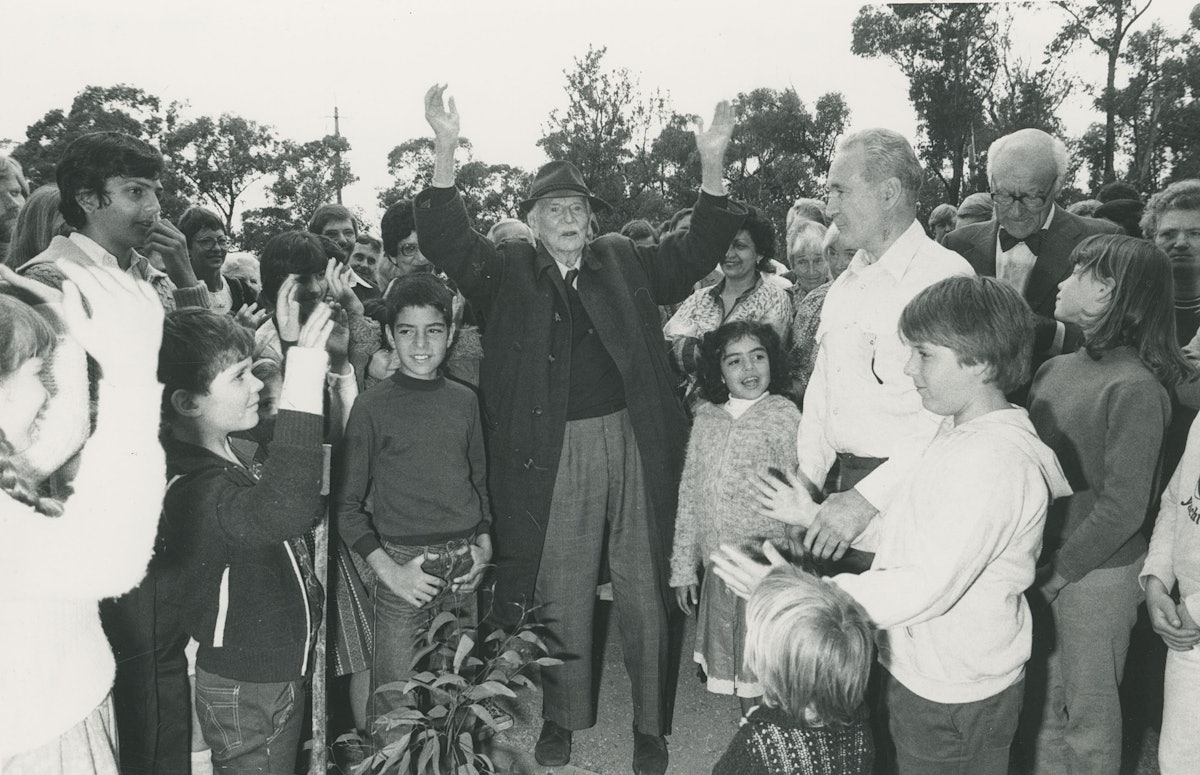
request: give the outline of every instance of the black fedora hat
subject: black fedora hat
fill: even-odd
[[[535,202],[544,198],[568,196],[584,196],[590,201],[593,211],[609,212],[612,208],[607,202],[593,195],[584,182],[581,172],[569,161],[552,161],[540,167],[530,186],[528,197],[519,204],[519,212],[522,217],[526,216]]]

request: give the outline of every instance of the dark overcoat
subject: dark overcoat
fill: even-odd
[[[496,619],[509,624],[517,603],[531,601],[536,580],[566,423],[570,375],[571,321],[562,276],[545,247],[510,241],[498,249],[472,229],[462,201],[455,190],[431,188],[421,193],[414,205],[421,253],[443,270],[486,319],[480,380],[489,462],[489,485],[495,520]],[[658,247],[640,248],[618,234],[604,235],[585,246],[576,288],[595,329],[623,378],[626,404],[643,463],[656,528],[648,537],[657,561],[664,565],[671,546],[679,485],[689,424],[675,389],[676,378],[669,364],[658,305],[683,301],[695,283],[715,267],[741,226],[746,210],[726,198],[700,194],[689,232],[667,235]]]

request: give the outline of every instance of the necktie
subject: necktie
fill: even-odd
[[[1017,245],[1023,243],[1036,256],[1039,254],[1043,232],[1038,231],[1022,239],[1017,238],[1008,233],[1004,228],[999,229],[999,240],[1002,251],[1007,252]]]
[[[565,276],[564,281],[568,290],[574,289],[576,279],[579,273],[578,268],[573,268],[568,270]]]

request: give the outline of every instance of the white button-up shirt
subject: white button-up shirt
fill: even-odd
[[[818,352],[814,371],[806,392],[797,445],[800,471],[819,487],[824,481],[838,452],[877,458],[902,458],[882,465],[854,488],[877,509],[882,509],[905,474],[903,458],[913,458],[933,437],[942,419],[924,409],[911,378],[903,373],[910,352],[898,334],[898,320],[903,309],[918,292],[946,277],[975,274],[964,258],[929,239],[916,220],[876,261],[861,249],[844,273],[829,287],[817,333]]]

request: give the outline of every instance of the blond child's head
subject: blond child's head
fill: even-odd
[[[752,595],[747,606],[748,628],[744,662],[762,683],[764,704],[783,710],[795,719],[815,725],[845,725],[859,718],[873,655],[872,630],[864,612],[845,592],[828,582],[791,566],[770,572]]]

